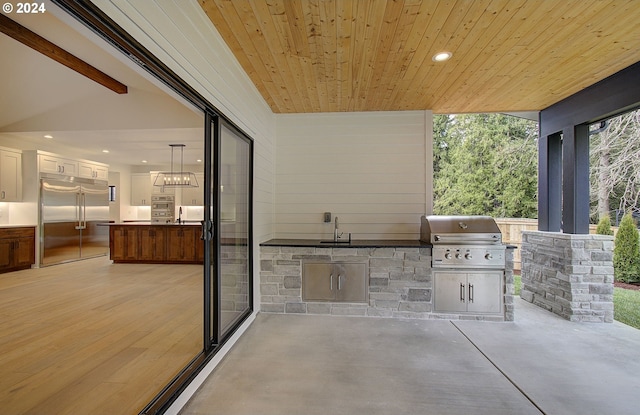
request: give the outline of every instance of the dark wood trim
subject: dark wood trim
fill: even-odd
[[[126,94],[128,90],[127,86],[123,84],[89,64],[44,38],[26,28],[2,14],[0,14],[0,31],[10,37],[65,66],[70,69],[119,94]]]

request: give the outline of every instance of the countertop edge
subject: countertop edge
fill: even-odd
[[[353,240],[349,243],[339,243],[323,242],[319,239],[272,239],[267,241],[260,243],[260,247],[275,247],[279,246],[292,247],[336,248],[381,248],[388,247],[411,248],[432,248],[431,244],[422,242],[418,240]]]
[[[382,248],[386,247],[405,248],[432,248],[434,245],[418,240],[353,240],[349,243],[336,243],[326,242],[322,243],[320,239],[282,239],[276,238],[260,243],[260,247],[276,247],[280,246],[289,247],[302,247],[325,248]],[[518,249],[515,245],[506,244],[506,249]]]

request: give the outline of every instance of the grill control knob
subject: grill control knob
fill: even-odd
[[[485,259],[490,260],[494,257],[490,254],[492,253],[488,253],[486,254],[485,255]]]
[[[466,253],[465,255],[465,259],[469,260],[473,258],[472,257],[471,253]]]
[[[452,256],[450,252],[446,252],[444,256],[446,260],[447,259],[451,259]]]
[[[462,254],[458,253],[456,253],[455,257],[457,258],[455,259],[460,259],[462,258]]]

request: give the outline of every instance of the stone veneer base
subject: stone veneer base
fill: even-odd
[[[572,321],[589,322],[613,322],[613,273],[613,237],[601,235],[569,234],[537,231],[524,231],[522,238],[522,281],[521,298]]]
[[[268,313],[312,314],[420,319],[460,319],[498,321],[513,321],[513,250],[507,249],[507,269],[505,273],[503,314],[439,313],[433,311],[433,288],[431,264],[431,248],[411,248],[393,247],[371,248],[260,246],[261,268],[260,277],[261,311]],[[313,302],[303,302],[302,297],[302,264],[304,260],[325,261],[359,261],[368,263],[369,277],[369,303]]]

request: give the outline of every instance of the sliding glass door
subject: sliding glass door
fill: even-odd
[[[186,387],[253,310],[252,274],[252,238],[253,140],[234,125],[205,98],[144,47],[91,2],[72,0],[51,0],[57,5],[137,63],[146,71],[187,102],[202,111],[205,117],[204,146],[204,205],[202,211],[202,227],[200,248],[204,247],[204,258],[202,287],[203,311],[200,315],[204,317],[203,328],[202,349],[192,351],[196,354],[191,361],[180,370],[178,365],[184,365],[184,361],[176,363],[178,374],[172,379],[166,379],[167,384],[139,414],[161,414]],[[150,335],[157,336],[170,336],[161,331]]]
[[[211,247],[208,251],[210,254],[206,266],[209,272],[205,277],[210,284],[206,289],[210,295],[211,311],[206,327],[209,331],[204,337],[210,339],[210,346],[218,344],[229,335],[239,322],[251,312],[252,306],[251,220],[252,216],[252,142],[233,126],[218,117],[211,117],[212,145],[210,151],[211,162],[209,195],[207,195],[210,205],[209,211],[211,215]]]

